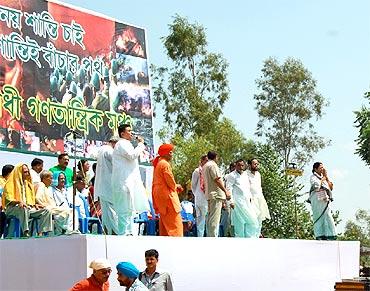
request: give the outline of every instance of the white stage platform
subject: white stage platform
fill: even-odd
[[[176,291],[214,290],[263,291],[277,290],[322,291],[334,290],[334,283],[343,278],[350,278],[358,276],[359,256],[359,242],[290,240],[219,238],[196,238],[190,237],[178,238],[141,236],[137,237],[106,236],[108,258],[114,266],[120,261],[131,261],[140,269],[144,269],[144,251],[153,247],[159,251],[159,267],[171,271]],[[90,275],[91,271],[87,266],[92,259],[105,256],[105,236],[85,235],[5,240],[0,240],[0,290],[67,290],[77,281]],[[124,290],[116,280],[115,266],[110,278],[111,290]]]

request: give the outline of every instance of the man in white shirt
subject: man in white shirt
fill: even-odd
[[[261,236],[262,222],[267,219],[271,219],[268,207],[262,191],[261,180],[261,176],[258,170],[259,164],[258,160],[254,158],[248,161],[249,166],[249,170],[247,172],[249,179],[251,189],[252,197],[252,201],[255,206],[259,212],[258,216],[259,228],[259,236]]]
[[[36,185],[41,182],[40,174],[43,170],[43,160],[38,158],[36,158],[32,160],[31,165],[30,173],[33,185]]]
[[[208,160],[207,155],[203,155],[200,160],[199,165],[194,171],[192,175],[191,185],[192,189],[195,199],[196,223],[197,229],[197,236],[200,237],[204,236],[206,217],[208,209],[208,203],[205,195],[204,188],[204,181],[203,176],[202,169]]]
[[[140,213],[149,210],[149,203],[143,183],[141,179],[138,160],[139,155],[145,150],[144,141],[142,137],[137,137],[138,144],[135,149],[131,142],[133,138],[132,130],[131,126],[127,124],[123,124],[118,127],[118,131],[120,139],[117,143],[113,151],[112,162],[113,160],[112,181],[113,204],[118,218],[118,234],[127,235],[132,235],[136,234],[133,230],[135,211]]]
[[[139,274],[139,280],[151,291],[173,291],[174,289],[172,283],[171,277],[169,273],[158,269],[157,266],[159,254],[157,250],[153,249],[145,251],[145,257],[146,269]]]
[[[96,199],[99,198],[102,212],[102,223],[107,234],[118,234],[117,215],[113,207],[112,186],[112,169],[113,167],[112,162],[113,150],[115,146],[118,141],[118,137],[113,137],[109,140],[108,144],[104,144],[99,150],[97,157],[97,162],[95,179],[94,190],[94,196]]]
[[[257,214],[253,205],[251,201],[252,199],[252,195],[250,191],[250,185],[249,181],[248,176],[244,171],[245,165],[244,161],[242,159],[235,161],[235,170],[231,172],[228,176],[226,180],[226,187],[232,194],[232,199],[231,222],[234,228],[235,237],[259,237],[259,223],[257,218]]]

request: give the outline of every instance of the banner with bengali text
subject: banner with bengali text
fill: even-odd
[[[148,161],[153,155],[153,129],[146,40],[146,33],[144,29],[100,16],[55,2],[40,0],[0,0],[0,149],[13,149],[19,151],[51,152],[56,153],[76,151],[78,156],[90,157],[101,144],[117,133],[117,127],[121,124],[127,123],[132,125],[133,129],[145,139],[147,150],[141,161]]]

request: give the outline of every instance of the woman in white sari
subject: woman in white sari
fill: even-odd
[[[310,196],[309,200],[311,204],[313,216],[314,226],[314,234],[316,239],[321,240],[336,240],[336,233],[334,221],[331,212],[329,205],[332,200],[332,196],[333,184],[329,179],[326,171],[321,162],[317,162],[313,164],[312,174],[310,180],[311,187],[310,192]]]

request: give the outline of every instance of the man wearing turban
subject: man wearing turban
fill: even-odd
[[[131,291],[148,291],[148,288],[138,279],[140,272],[132,263],[128,262],[121,262],[116,265],[118,278],[117,279],[121,286],[126,286],[126,290]]]
[[[153,180],[153,189],[152,193],[153,197],[153,205],[156,212],[160,214],[159,225],[159,234],[162,236],[183,236],[183,227],[181,213],[181,207],[177,191],[181,191],[182,187],[176,184],[169,161],[172,159],[174,146],[171,144],[162,144],[159,148],[158,155],[153,162],[154,169]]]
[[[109,282],[108,280],[112,270],[111,265],[109,261],[103,258],[100,259],[96,259],[91,262],[89,266],[93,271],[93,274],[89,278],[81,280],[74,285],[70,290],[71,291],[109,291]]]

